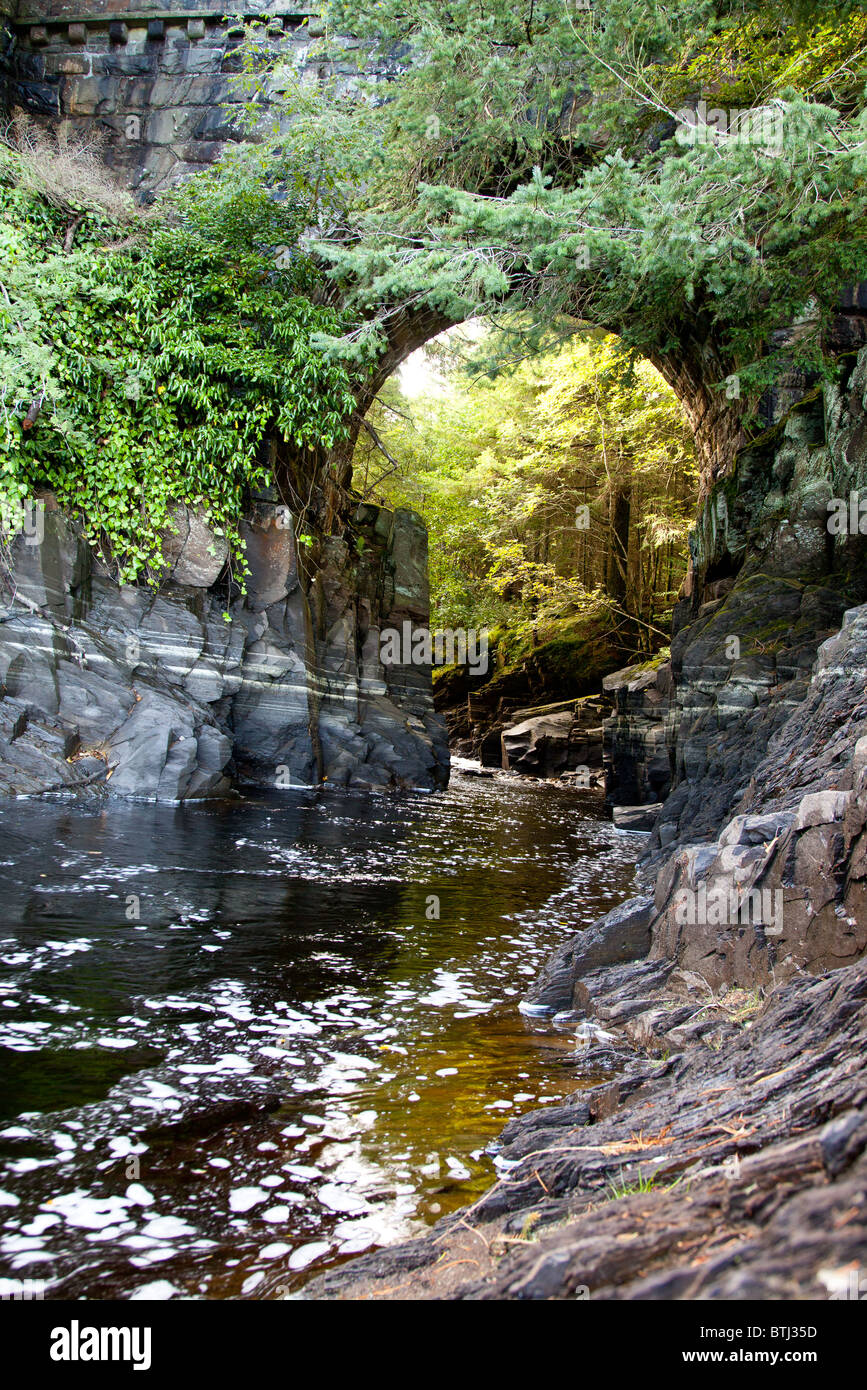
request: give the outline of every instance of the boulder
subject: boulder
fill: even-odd
[[[286,596],[297,583],[297,561],[294,530],[291,516],[285,507],[266,501],[257,501],[251,518],[242,522],[240,529],[249,570],[248,587],[248,606],[254,611],[262,610]]]
[[[720,846],[755,845],[762,845],[773,841],[793,824],[794,818],[792,812],[782,811],[761,815],[738,815],[733,818],[720,834],[719,841]]]
[[[570,734],[573,720],[571,710],[561,713],[532,718],[504,730],[501,737],[502,745],[502,764],[504,769],[517,771],[543,777],[555,776],[567,768]]]
[[[648,832],[653,830],[663,803],[656,803],[648,805],[631,807],[615,806],[612,811],[612,817],[615,827],[620,830],[634,832]]]
[[[852,791],[824,790],[804,797],[799,803],[795,825],[797,830],[801,831],[817,825],[843,820],[852,798]]]
[[[177,584],[206,589],[215,583],[228,560],[229,548],[225,537],[216,535],[207,522],[204,508],[192,508],[180,502],[171,510],[169,523],[162,533],[162,553],[169,567],[170,578]]]
[[[653,900],[650,896],[637,896],[619,905],[592,925],[573,937],[553,955],[526,997],[526,1001],[533,1009],[559,1011],[581,1003],[580,993],[576,1002],[576,988],[582,977],[599,968],[634,961],[646,955],[651,946],[651,924],[655,912]]]
[[[517,711],[517,715],[527,715],[503,729],[500,736],[501,764],[504,769],[544,778],[555,777],[580,769],[602,769],[602,727],[599,721],[599,706],[594,702],[574,700],[564,704],[533,711]],[[493,761],[493,734],[482,740],[482,761],[487,763],[486,750]]]

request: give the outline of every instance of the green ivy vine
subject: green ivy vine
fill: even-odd
[[[315,335],[343,331],[339,313],[313,300],[317,273],[297,244],[305,211],[233,171],[202,175],[171,198],[159,215],[112,216],[98,204],[59,203],[27,177],[26,157],[3,148],[0,160],[0,528],[38,488],[52,489],[63,507],[79,514],[88,537],[112,565],[120,582],[158,579],[165,567],[160,538],[178,501],[203,508],[214,531],[228,539],[235,573],[242,583],[245,569],[238,527],[248,489],[270,483],[266,440],[276,432],[293,448],[331,447],[344,433],[353,401],[347,369],[326,359],[314,345]]]

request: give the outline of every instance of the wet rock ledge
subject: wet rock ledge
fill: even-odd
[[[378,1252],[322,1276],[305,1290],[306,1297],[413,1299],[817,1299],[862,1297],[867,1289],[867,814],[867,611],[867,605],[848,611],[840,631],[820,647],[803,697],[772,740],[735,812],[710,843],[680,844],[638,895],[562,946],[534,985],[528,1005],[575,1029],[578,1066],[588,1084],[561,1105],[514,1118],[500,1136],[498,1182],[472,1207],[448,1217],[420,1239]],[[721,892],[751,906],[728,921],[686,920],[681,906]]]
[[[329,1298],[746,1298],[842,1298],[867,1249],[867,1077],[862,1066],[867,1030],[867,961],[841,970],[784,987],[769,1002],[742,990],[718,997],[669,962],[608,968],[588,981],[604,1024],[588,1047],[586,1070],[621,1065],[617,1080],[579,1093],[569,1104],[514,1119],[503,1133],[504,1177],[467,1211],[454,1213],[424,1236],[332,1271],[306,1288],[306,1297]]]
[[[499,1160],[504,1176],[475,1205],[440,1222],[425,1236],[338,1268],[306,1287],[305,1297],[327,1299],[779,1299],[844,1297],[867,1251],[867,1076],[862,1063],[867,1036],[867,961],[780,989],[768,1002],[744,990],[712,995],[699,979],[663,961],[607,968],[587,979],[601,1026],[587,1030],[586,1072],[619,1067],[617,1080],[579,1092],[567,1104],[514,1119],[503,1133]]]

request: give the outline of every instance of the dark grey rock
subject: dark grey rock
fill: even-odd
[[[576,984],[592,971],[608,966],[636,960],[648,953],[651,943],[650,928],[655,909],[652,897],[640,896],[626,901],[595,923],[570,939],[548,962],[527,996],[527,1003],[534,1007],[556,1011],[569,1008],[574,1004]]]
[[[615,806],[612,811],[612,818],[615,826],[621,830],[635,832],[648,832],[653,830],[662,807],[662,802],[640,806]]]
[[[169,576],[175,583],[199,588],[208,588],[215,583],[228,559],[229,547],[225,537],[218,537],[206,522],[202,509],[193,509],[180,503],[171,510],[169,524],[163,533],[162,550],[169,569]]]
[[[416,550],[424,533],[416,516],[368,507],[361,522],[363,564],[344,539],[328,538],[308,596],[299,580],[294,534],[277,505],[259,502],[246,528],[251,560],[248,596],[232,604],[230,623],[222,616],[226,600],[205,590],[222,569],[224,554],[200,515],[180,509],[181,534],[168,540],[174,577],[161,593],[113,583],[49,495],[41,544],[20,536],[12,543],[13,569],[4,579],[0,627],[0,792],[28,794],[83,782],[86,776],[66,761],[72,747],[105,769],[105,790],[112,795],[171,801],[226,794],[233,776],[242,782],[283,788],[327,781],[368,786],[443,786],[449,773],[445,727],[433,709],[429,667],[383,668],[379,658],[379,631],[387,623],[426,619],[426,593]]]
[[[528,719],[504,729],[502,734],[503,768],[543,777],[556,776],[568,768],[569,744],[573,720],[573,713],[569,710]]]
[[[671,664],[655,664],[649,669],[644,665],[631,666],[604,678],[602,684],[604,693],[615,700],[615,712],[603,725],[606,800],[613,807],[654,805],[666,797],[671,789],[677,726]]]

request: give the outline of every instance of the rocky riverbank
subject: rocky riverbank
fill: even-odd
[[[842,632],[821,647],[803,709],[794,713],[775,744],[776,754],[799,746],[813,780],[783,791],[773,810],[733,817],[712,846],[679,850],[656,878],[655,894],[637,897],[564,945],[532,989],[528,1008],[561,1013],[562,1025],[576,1027],[576,1060],[589,1085],[561,1106],[523,1115],[505,1127],[496,1157],[502,1177],[474,1206],[441,1222],[425,1238],[372,1255],[324,1276],[307,1290],[307,1296],[329,1298],[852,1298],[867,1293],[867,1076],[863,1060],[867,1029],[867,910],[867,710],[850,698],[867,683],[866,605],[848,615]],[[734,921],[679,923],[678,905],[700,900],[701,887],[738,894]],[[784,896],[779,925],[749,912],[769,883]],[[828,725],[836,712],[837,739],[828,755]],[[767,785],[768,760],[755,787]]]
[[[852,1299],[867,1296],[867,845],[867,621],[864,535],[828,533],[828,500],[867,485],[864,419],[867,354],[862,349],[846,384],[802,401],[740,455],[730,475],[711,489],[693,539],[691,572],[676,612],[670,663],[615,680],[605,743],[614,796],[654,812],[635,897],[562,946],[536,981],[524,1007],[551,1013],[575,1032],[575,1060],[588,1085],[556,1109],[528,1112],[506,1126],[497,1151],[500,1179],[475,1205],[441,1222],[424,1237],[336,1269],[307,1287],[313,1298]]]
[[[665,961],[609,967],[586,978],[595,1010],[581,1058],[588,1077],[607,1071],[612,1080],[590,1087],[562,1106],[525,1115],[506,1126],[498,1158],[503,1175],[478,1203],[440,1222],[426,1236],[339,1267],[306,1288],[306,1297],[373,1299],[776,1299],[864,1297],[867,1236],[867,1084],[862,1061],[867,1034],[867,962],[792,983],[763,1000],[761,992],[713,994],[699,978]]]

